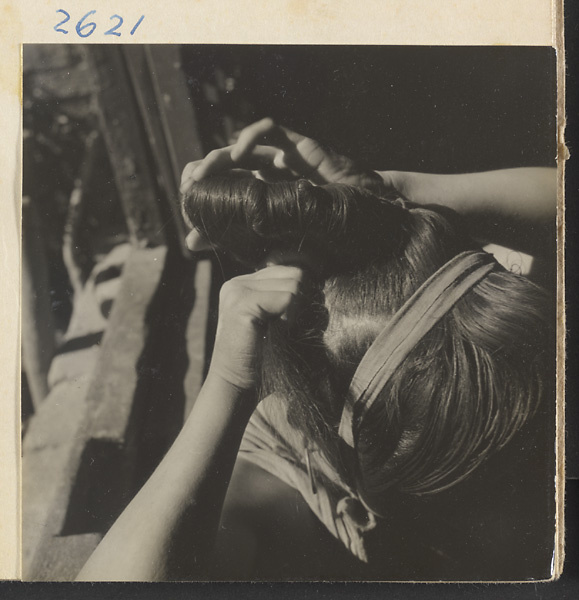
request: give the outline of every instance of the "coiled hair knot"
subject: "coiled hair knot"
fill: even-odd
[[[290,251],[308,251],[332,271],[350,269],[357,264],[366,264],[387,253],[391,253],[403,240],[408,213],[399,203],[379,198],[369,192],[349,186],[332,184],[317,187],[305,180],[293,182],[266,183],[242,173],[231,172],[224,176],[215,176],[194,184],[184,199],[184,208],[191,222],[214,247],[233,254],[246,265],[257,266],[269,252],[281,247]]]

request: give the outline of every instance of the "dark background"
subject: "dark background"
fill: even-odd
[[[199,123],[203,140],[211,139],[212,132],[221,130],[224,114],[234,121],[246,124],[267,116],[288,127],[315,139],[348,156],[364,161],[372,168],[429,172],[465,172],[524,166],[555,166],[556,69],[554,49],[539,47],[307,46],[196,46],[182,47],[183,64],[196,108],[203,116]],[[215,139],[216,147],[227,142],[222,139]]]

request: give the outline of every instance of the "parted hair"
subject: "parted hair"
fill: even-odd
[[[217,249],[233,254],[246,265],[257,267],[270,252],[280,250],[305,254],[316,263],[311,299],[292,326],[280,320],[269,325],[262,377],[262,396],[275,393],[285,399],[290,423],[314,438],[342,475],[356,485],[371,505],[378,506],[389,491],[429,495],[459,483],[529,425],[541,402],[545,369],[550,366],[548,302],[544,291],[523,277],[499,267],[469,291],[417,345],[388,381],[367,417],[355,429],[358,474],[353,475],[337,432],[342,409],[352,376],[364,354],[391,317],[427,278],[456,254],[475,247],[455,213],[441,209],[409,206],[395,199],[380,198],[363,189],[337,184],[314,186],[305,181],[268,183],[252,178],[228,175],[210,178],[194,185],[182,202],[190,221]]]

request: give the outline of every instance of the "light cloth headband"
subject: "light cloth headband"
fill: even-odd
[[[497,265],[492,255],[482,251],[466,251],[454,257],[424,282],[405,304],[401,307],[374,341],[362,359],[353,377],[346,402],[342,414],[339,429],[339,435],[350,447],[354,448],[354,420],[361,423],[394,372],[411,351],[432,328],[454,305],[460,298],[482,279],[488,275]]]

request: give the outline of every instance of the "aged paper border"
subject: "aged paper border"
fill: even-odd
[[[558,467],[559,483],[557,509],[558,543],[552,571],[555,576],[561,572],[563,561],[564,436],[563,432],[564,352],[564,205],[563,201],[565,148],[564,141],[564,69],[562,0],[375,0],[193,0],[189,2],[175,0],[71,1],[5,0],[0,2],[0,19],[3,56],[0,62],[0,130],[4,139],[0,151],[0,532],[0,579],[20,579],[20,441],[19,421],[20,334],[19,328],[21,200],[21,48],[22,43],[102,43],[106,42],[163,43],[411,44],[434,45],[522,45],[558,47],[558,155],[559,159],[558,348]],[[121,13],[129,20],[145,13],[146,19],[135,37],[107,38],[96,33],[87,39],[80,39],[72,32],[66,38],[53,30],[59,8],[80,16],[93,9],[104,15]]]

